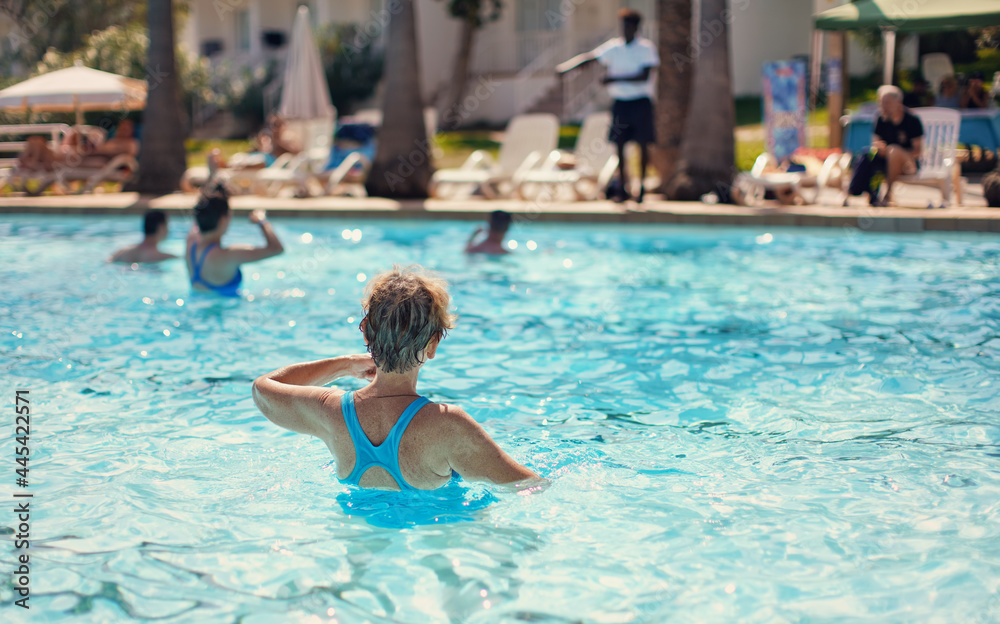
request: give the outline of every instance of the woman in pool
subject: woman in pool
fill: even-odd
[[[255,210],[250,215],[250,223],[259,224],[266,241],[265,247],[254,247],[246,245],[223,247],[221,240],[229,228],[231,216],[228,200],[228,194],[220,184],[213,190],[201,196],[194,209],[197,228],[190,231],[186,244],[186,261],[192,287],[194,291],[211,292],[224,296],[239,296],[238,290],[242,280],[241,264],[265,259],[283,253],[283,247],[266,218],[264,210]]]
[[[536,474],[507,455],[474,419],[457,406],[430,402],[415,391],[421,365],[434,358],[440,342],[455,322],[448,310],[450,298],[444,281],[424,275],[419,267],[397,268],[374,277],[366,289],[363,304],[365,315],[359,326],[370,354],[350,355],[286,366],[260,377],[253,384],[254,403],[271,422],[293,431],[313,435],[324,441],[336,460],[337,476],[343,482],[363,487],[426,491],[445,485],[456,472],[466,479],[504,484],[539,478]],[[346,376],[369,380],[370,384],[353,393],[321,386]]]

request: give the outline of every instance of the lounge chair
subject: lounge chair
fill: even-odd
[[[455,197],[464,197],[479,189],[488,199],[515,193],[525,173],[539,163],[544,156],[556,148],[558,142],[559,122],[557,116],[550,114],[528,114],[518,116],[511,120],[505,132],[498,158],[495,162],[488,152],[479,149],[471,154],[461,168],[438,170],[431,180],[431,194],[436,197],[448,196]],[[453,189],[453,193],[447,193],[444,189]]]
[[[280,165],[277,161],[271,166],[262,169],[250,170],[255,172],[252,178],[252,188],[255,193],[275,197],[285,188],[289,186],[295,186],[295,196],[304,197],[311,195],[308,183],[321,172],[327,161],[330,151],[330,147],[316,147],[283,160]]]
[[[252,193],[256,190],[254,183],[258,176],[259,172],[269,169],[279,170],[287,168],[296,155],[290,153],[286,153],[276,158],[274,162],[266,167],[262,167],[264,156],[260,154],[238,153],[229,158],[226,167],[213,170],[209,165],[190,167],[185,171],[180,184],[182,190],[191,191],[207,184],[210,179],[224,180],[230,188],[231,193]]]
[[[547,187],[557,192],[559,187],[570,187],[578,200],[596,199],[603,193],[614,174],[618,165],[616,146],[607,139],[611,123],[611,115],[607,111],[588,115],[581,128],[572,157],[573,168],[562,168],[561,164],[567,161],[566,154],[558,150],[553,150],[541,166],[523,173],[517,192],[523,197],[534,196]]]
[[[783,190],[790,190],[801,197],[806,203],[813,204],[819,203],[822,191],[835,176],[840,175],[849,170],[851,154],[837,152],[827,156],[818,171],[815,169],[795,172],[773,171],[779,164],[776,158],[769,153],[762,153],[756,160],[750,172],[739,174],[734,183],[746,205],[760,205],[763,201],[767,191],[778,193]],[[808,196],[802,191],[806,188],[814,189]]]
[[[129,181],[138,171],[138,162],[133,156],[126,154],[120,154],[113,157],[104,165],[100,167],[57,167],[56,173],[58,182],[64,184],[69,182],[80,181],[85,182],[75,193],[93,192],[98,185],[105,182],[110,182],[123,184]]]
[[[922,122],[924,131],[923,144],[919,161],[920,166],[916,174],[903,176],[898,179],[897,183],[937,187],[942,195],[942,207],[946,207],[951,200],[952,190],[957,191],[959,204],[962,202],[960,169],[956,158],[961,116],[958,110],[933,107],[922,107],[911,110]]]
[[[371,167],[371,161],[359,152],[353,152],[346,157],[343,162],[330,172],[325,185],[325,193],[329,195],[366,197],[367,193],[364,182]],[[363,170],[360,175],[351,175],[358,166]]]
[[[758,205],[763,202],[767,191],[777,192],[788,189],[797,194],[801,194],[802,185],[816,185],[817,178],[806,171],[795,172],[775,171],[768,171],[769,168],[773,169],[779,166],[777,159],[770,153],[765,152],[758,156],[750,172],[738,174],[734,182],[744,201],[748,205]]]

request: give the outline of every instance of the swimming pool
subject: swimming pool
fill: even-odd
[[[276,220],[287,254],[243,269],[250,296],[238,302],[191,296],[182,264],[132,269],[101,264],[114,247],[135,241],[138,218],[13,217],[0,222],[2,394],[7,411],[0,446],[5,497],[14,489],[13,392],[28,388],[31,399],[31,621],[298,622],[744,622],[855,621],[994,622],[1000,619],[1000,393],[995,389],[1000,367],[1000,238],[985,236],[898,236],[822,231],[516,224],[516,253],[502,260],[465,259],[460,252],[470,224]],[[526,497],[465,483],[419,501],[348,491],[334,479],[329,453],[320,441],[283,431],[260,417],[249,395],[253,377],[287,363],[360,351],[359,298],[365,280],[392,263],[423,263],[448,277],[460,320],[422,376],[421,390],[432,399],[462,404],[517,459],[554,481],[549,490]],[[0,620],[29,621],[9,582],[0,587]],[[188,224],[176,218],[166,250],[180,253]],[[228,242],[257,242],[255,230],[239,222]],[[18,551],[4,539],[2,565],[11,570]],[[0,531],[16,521],[7,504],[0,506]]]

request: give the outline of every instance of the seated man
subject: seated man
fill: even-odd
[[[482,227],[477,228],[470,237],[465,250],[467,254],[482,253],[495,255],[508,254],[509,250],[505,247],[504,240],[511,223],[512,217],[507,211],[497,210],[491,213],[488,232],[486,238],[479,242],[474,244],[475,239],[484,231]]]
[[[167,215],[161,210],[151,210],[144,214],[144,239],[137,245],[118,250],[109,258],[109,262],[136,263],[152,263],[177,258],[174,255],[162,252],[158,248],[158,244],[167,238],[168,231]]]
[[[466,479],[503,484],[539,479],[535,473],[508,456],[473,418],[457,406],[431,402],[417,394],[416,387],[420,368],[436,355],[437,348],[455,320],[448,310],[450,298],[444,281],[423,275],[418,268],[396,268],[370,280],[362,303],[365,315],[359,326],[370,354],[349,355],[286,366],[258,378],[253,385],[254,402],[265,416],[280,427],[321,438],[335,458],[338,480],[361,487],[407,490],[431,490],[446,484],[456,472]],[[371,381],[367,386],[353,392],[323,386],[345,376]]]
[[[187,254],[186,259],[192,290],[232,297],[240,296],[239,287],[242,281],[241,264],[261,260],[281,254],[284,248],[266,218],[264,210],[254,210],[250,215],[250,222],[259,225],[266,241],[265,247],[254,247],[247,245],[222,246],[222,237],[228,230],[231,218],[227,191],[221,185],[202,195],[194,209],[197,228],[192,229],[188,236],[186,244]]]
[[[892,186],[901,175],[910,175],[917,172],[924,133],[921,121],[904,107],[902,91],[897,86],[883,85],[878,91],[879,116],[875,125],[871,151],[860,159],[850,184],[849,193],[857,195],[868,191],[872,206],[884,206],[893,204]],[[877,180],[884,172],[886,191],[883,200],[878,198]]]

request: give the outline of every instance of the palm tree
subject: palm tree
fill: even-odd
[[[658,69],[657,90],[657,115],[656,119],[657,149],[652,151],[653,163],[660,175],[661,185],[658,191],[664,193],[677,168],[688,112],[693,64],[690,54],[691,40],[692,0],[657,0],[658,37],[658,47],[661,63]]]
[[[385,86],[382,106],[383,118],[375,158],[366,182],[368,195],[395,198],[426,198],[433,168],[423,113],[424,104],[421,92],[420,67],[416,34],[416,18],[414,0],[400,0],[390,20],[385,65]]]
[[[149,31],[149,42],[147,66],[148,82],[148,94],[144,119],[138,178],[132,186],[132,190],[150,194],[167,194],[176,190],[186,167],[186,154],[184,145],[185,131],[182,123],[181,108],[176,68],[172,4],[170,0],[148,0],[147,19]]]
[[[729,60],[729,31],[726,18],[727,0],[701,0],[701,22],[710,25],[709,32],[718,33],[708,44],[701,47],[696,56],[693,89],[677,173],[668,185],[667,196],[671,199],[692,201],[711,191],[728,192],[735,173],[735,149],[734,145],[735,119]]]
[[[461,31],[454,64],[453,79],[447,94],[441,126],[445,130],[454,129],[462,120],[459,112],[469,81],[469,74],[476,32],[490,22],[499,19],[503,6],[502,0],[447,0],[449,13],[452,17],[461,21]],[[490,9],[488,14],[484,5],[488,5]]]

